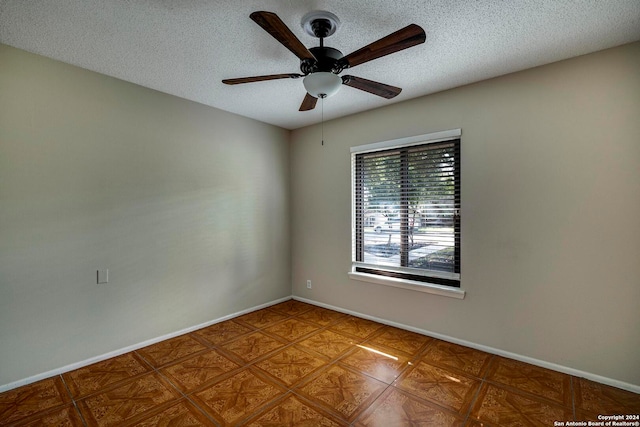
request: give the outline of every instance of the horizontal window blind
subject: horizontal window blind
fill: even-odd
[[[352,154],[354,185],[354,225],[353,246],[355,271],[459,287],[460,261],[460,139],[393,148],[370,152],[358,152]]]

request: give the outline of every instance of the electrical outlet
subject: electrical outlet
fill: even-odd
[[[99,269],[101,270],[97,270],[97,284],[101,284],[108,283],[109,277],[108,279],[109,270],[107,269]]]
[[[311,280],[307,280],[307,289],[312,289],[312,287]]]

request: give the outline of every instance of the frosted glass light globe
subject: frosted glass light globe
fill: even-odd
[[[342,79],[336,74],[329,72],[316,72],[306,76],[303,81],[305,88],[309,94],[317,98],[322,98],[329,97],[338,92],[342,84]]]

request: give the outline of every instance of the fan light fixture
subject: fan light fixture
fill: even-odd
[[[308,93],[316,98],[327,98],[337,93],[342,85],[342,79],[336,74],[329,72],[316,72],[306,76],[303,80],[304,87]]]

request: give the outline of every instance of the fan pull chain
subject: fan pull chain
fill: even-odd
[[[321,97],[321,144],[324,145],[324,97]]]

